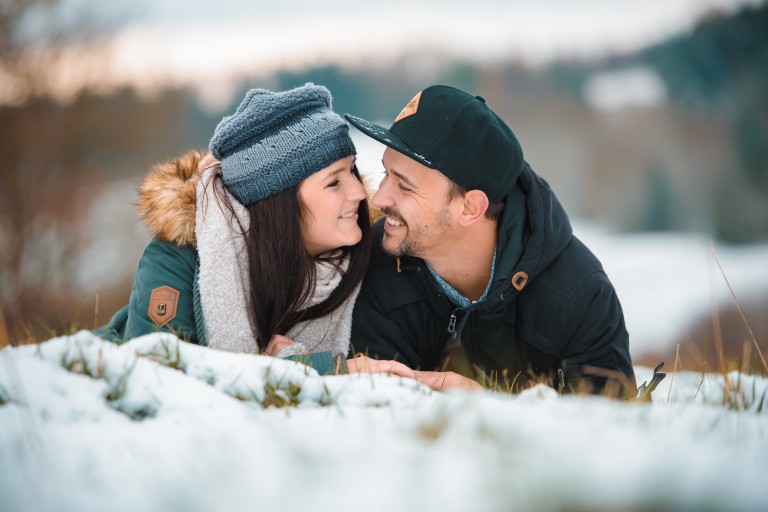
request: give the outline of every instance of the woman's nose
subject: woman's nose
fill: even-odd
[[[353,201],[361,201],[366,198],[366,191],[364,186],[359,180],[355,179],[351,180],[351,184],[347,190],[347,196],[348,200]]]

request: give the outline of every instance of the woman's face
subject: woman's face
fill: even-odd
[[[306,178],[299,186],[299,197],[307,208],[308,213],[303,230],[303,236],[306,248],[313,257],[340,247],[355,245],[361,240],[362,232],[357,223],[359,203],[367,197],[364,187],[353,172],[355,157],[350,156],[337,161]]]

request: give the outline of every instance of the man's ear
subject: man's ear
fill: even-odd
[[[470,226],[483,218],[490,204],[488,197],[484,192],[475,189],[466,192],[462,199],[462,210],[458,219],[459,225],[466,227]]]

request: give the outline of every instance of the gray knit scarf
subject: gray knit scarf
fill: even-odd
[[[212,180],[213,171],[210,167],[204,171],[197,187],[196,210],[196,228],[197,246],[200,265],[198,282],[206,337],[209,347],[225,351],[254,353],[258,351],[254,334],[256,330],[247,311],[250,293],[247,248],[243,231],[248,229],[250,222],[248,211],[223,186],[219,180]],[[281,357],[309,352],[331,351],[334,356],[347,353],[349,348],[353,308],[360,289],[359,285],[342,305],[327,316],[302,322],[293,327],[286,335],[297,342],[277,355]],[[341,272],[328,263],[318,262],[316,270],[317,278],[315,292],[306,307],[312,306],[325,300],[341,281]],[[221,197],[225,197],[233,207],[235,218],[231,218],[229,211],[217,204],[212,188],[217,186],[216,193]],[[348,257],[341,263],[342,270],[346,270],[350,261]],[[210,182],[211,186],[206,191],[206,185]]]

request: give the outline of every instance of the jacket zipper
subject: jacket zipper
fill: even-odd
[[[451,314],[447,330],[449,333],[453,333],[455,330],[456,322],[457,318],[455,314],[455,309]]]

